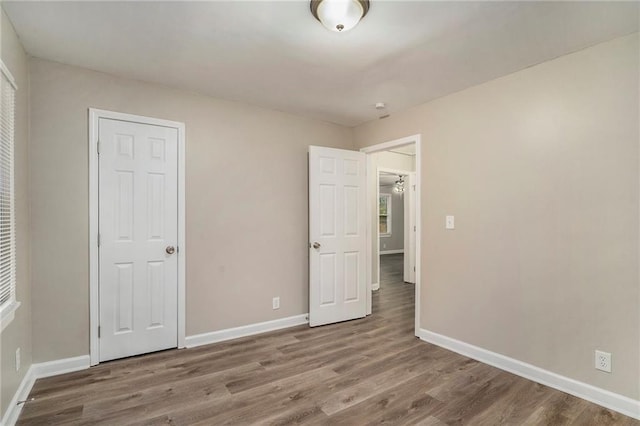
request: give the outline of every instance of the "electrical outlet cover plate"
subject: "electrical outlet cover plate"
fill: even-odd
[[[611,354],[603,351],[595,350],[595,368],[602,371],[606,372],[611,373]]]

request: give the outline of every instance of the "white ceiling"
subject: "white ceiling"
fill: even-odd
[[[638,2],[455,2],[371,0],[370,12],[354,30],[344,33],[329,32],[311,16],[308,1],[119,2],[13,2],[4,0],[2,5],[16,29],[28,53],[34,56],[137,79],[160,83],[231,100],[241,101],[350,126],[378,118],[375,102],[386,102],[389,114],[612,38],[638,31]]]
[[[399,179],[399,175],[381,171],[380,173],[379,171],[379,185],[382,186],[389,186],[394,185],[397,180]]]

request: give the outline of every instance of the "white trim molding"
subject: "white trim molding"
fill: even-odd
[[[381,255],[398,254],[402,254],[404,253],[404,249],[395,249],[393,250],[388,250],[380,251],[379,254]]]
[[[372,283],[371,287],[372,291],[376,291],[380,289],[380,285],[377,281],[376,283]]]
[[[420,329],[420,339],[500,369],[553,388],[591,402],[633,418],[640,420],[640,401],[582,382],[561,375],[504,355],[424,329]]]
[[[421,135],[419,134],[409,136],[386,142],[361,148],[360,151],[367,153],[370,153],[382,151],[386,151],[399,147],[416,143],[421,139]],[[419,155],[418,151],[416,149],[416,161],[418,161]]]
[[[90,355],[86,355],[41,363],[32,364],[23,378],[6,411],[2,419],[2,425],[7,426],[12,426],[16,424],[24,404],[17,404],[21,401],[26,401],[36,380],[42,378],[73,372],[83,370],[90,367]]]
[[[282,329],[300,325],[308,324],[308,314],[293,316],[264,322],[251,324],[243,326],[190,336],[186,336],[186,347],[190,348],[220,342]]]
[[[98,158],[97,147],[99,134],[98,121],[102,118],[174,128],[178,130],[178,236],[177,249],[178,263],[178,292],[177,299],[178,309],[177,328],[177,348],[185,348],[186,324],[186,240],[185,191],[186,187],[185,172],[186,165],[185,156],[185,123],[97,109],[89,108],[89,255],[89,274],[90,328],[90,351],[91,365],[97,365],[99,361],[99,341],[98,337],[99,311],[98,285],[99,281],[99,256],[97,236],[99,231],[98,214],[98,193],[99,189],[98,172]]]
[[[5,426],[12,426],[16,424],[23,406],[23,404],[18,405],[19,402],[27,399],[36,379],[34,365],[31,365],[20,384],[8,406],[6,411],[3,416],[1,424]]]
[[[37,379],[59,375],[82,370],[90,368],[90,356],[88,355],[81,356],[34,364],[32,366],[35,371],[35,376]]]
[[[12,74],[9,70],[9,69],[2,60],[1,58],[0,61],[0,70],[5,76],[16,92],[18,89],[18,87],[14,78]]]
[[[20,306],[21,302],[14,300],[8,305],[4,306],[0,310],[0,333],[12,322],[15,317],[15,313]]]

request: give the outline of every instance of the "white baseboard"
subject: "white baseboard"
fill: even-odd
[[[13,426],[18,420],[23,404],[18,405],[18,402],[26,400],[36,380],[42,378],[81,370],[89,368],[90,364],[90,360],[89,355],[76,357],[47,362],[32,364],[25,375],[11,401],[2,419],[1,425],[8,426]]]
[[[32,365],[28,370],[15,393],[7,408],[7,410],[4,414],[1,424],[5,426],[11,426],[15,425],[19,417],[23,404],[18,405],[18,402],[26,400],[36,380],[34,366]]]
[[[380,255],[397,254],[402,254],[404,253],[404,249],[393,249],[395,250],[390,250],[380,251],[379,253]]]
[[[38,379],[82,370],[90,367],[90,355],[85,355],[76,357],[35,364],[31,366],[35,369],[35,375]]]
[[[594,403],[636,419],[640,419],[640,401],[566,377],[518,360],[430,331],[420,328],[420,339],[455,352],[517,375]]]
[[[380,289],[380,284],[378,283],[372,283],[371,287],[372,291],[376,291]]]
[[[280,319],[263,322],[201,334],[186,337],[185,341],[187,349],[199,346],[253,335],[295,326],[306,324],[308,323],[308,314],[293,316]]]

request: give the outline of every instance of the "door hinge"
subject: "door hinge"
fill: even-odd
[[[416,227],[414,224],[413,231],[415,232],[416,231]]]
[[[97,153],[99,156],[100,152],[100,146],[101,144],[99,140],[97,142]]]
[[[413,269],[414,273],[416,271],[416,267],[414,265]]]
[[[97,235],[97,246],[100,247],[101,241],[101,235],[99,232]]]
[[[101,326],[98,326],[98,338],[101,338]]]

